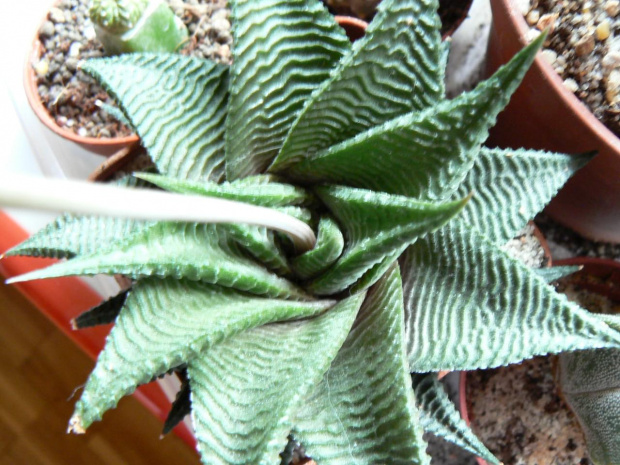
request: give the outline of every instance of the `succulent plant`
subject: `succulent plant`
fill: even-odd
[[[89,13],[94,24],[98,39],[102,42],[107,53],[111,55],[134,52],[175,52],[188,39],[188,31],[183,23],[163,0],[92,0]]]
[[[131,289],[80,316],[75,325],[116,322],[71,418],[69,431],[82,432],[137,386],[173,369],[183,370],[187,379],[166,429],[190,408],[198,446],[204,464],[277,463],[291,436],[319,463],[428,463],[422,429],[441,435],[494,463],[498,463],[460,420],[435,377],[438,370],[469,370],[513,363],[540,354],[620,346],[618,320],[590,314],[554,291],[543,277],[510,257],[501,249],[591,155],[573,156],[536,151],[482,148],[489,129],[528,69],[544,37],[537,38],[488,80],[453,100],[445,99],[443,81],[448,45],[440,41],[436,0],[384,0],[365,37],[352,45],[319,0],[231,0],[234,38],[233,63],[230,67],[179,55],[133,54],[90,61],[83,65],[116,99],[156,165],[158,173],[143,173],[123,182],[128,189],[159,188],[179,193],[232,199],[284,212],[310,224],[319,235],[314,249],[302,252],[285,236],[261,226],[242,224],[210,224],[65,215],[8,253],[66,258],[59,263],[12,280],[17,281],[73,275],[122,274],[134,280]]]

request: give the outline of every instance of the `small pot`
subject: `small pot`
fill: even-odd
[[[37,80],[33,66],[41,57],[43,48],[37,33],[26,61],[24,71],[24,86],[28,102],[35,114],[43,124],[55,134],[66,140],[78,145],[89,151],[99,155],[110,156],[122,149],[138,142],[139,140],[138,136],[134,134],[125,137],[109,138],[97,138],[80,136],[69,130],[61,127],[57,124],[41,101],[38,91]],[[47,19],[47,15],[40,23],[41,24]],[[55,1],[54,5],[59,2]]]
[[[596,150],[599,154],[569,181],[547,208],[546,212],[554,219],[590,239],[620,243],[620,140],[595,117],[563,84],[562,80],[552,67],[539,55],[504,111],[498,116],[496,126],[490,131],[489,146],[522,147],[568,153],[582,153]],[[492,0],[493,22],[490,35],[487,60],[487,75],[491,74],[527,44],[526,34],[529,28],[513,0]]]

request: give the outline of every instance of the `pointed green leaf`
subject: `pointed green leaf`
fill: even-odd
[[[350,45],[343,31],[337,25],[322,3],[317,0],[234,0],[230,2],[233,21],[233,63],[231,67],[230,107],[226,123],[226,171],[229,180],[260,173],[269,165],[280,149],[288,130],[312,92],[326,79],[334,66],[349,49]]]
[[[155,163],[160,173],[183,179],[207,179],[218,181],[224,177],[224,126],[228,93],[228,68],[202,59],[173,54],[125,54],[115,57],[91,60],[82,65],[82,70],[95,77],[115,99],[138,133],[144,146]]]
[[[598,465],[610,465],[620,463],[620,350],[609,349],[605,350],[585,351],[560,355],[560,384],[564,400],[568,403],[578,419],[586,438],[588,453],[594,463]]]
[[[308,287],[317,295],[332,294],[343,290],[354,283],[367,271],[405,245],[410,244],[419,237],[442,226],[461,210],[466,203],[467,199],[440,205],[420,202],[405,197],[337,186],[316,188],[317,194],[325,203],[344,230],[347,241],[347,247],[336,264],[320,277],[313,281]]]
[[[393,266],[369,293],[359,313],[352,330],[323,380],[314,390],[295,417],[294,435],[306,448],[308,454],[320,464],[429,464],[419,416],[412,389],[405,351],[402,285],[398,266]]]
[[[37,257],[62,258],[71,258],[75,256],[92,254],[101,248],[102,244],[107,244],[121,237],[126,237],[140,233],[153,225],[153,222],[121,218],[86,216],[65,214],[58,217],[52,222],[23,242],[6,252],[5,256],[25,255]],[[125,187],[144,187],[145,183],[131,177],[126,177],[116,181],[117,185]]]
[[[291,271],[286,257],[275,240],[276,236],[274,232],[266,228],[241,224],[229,224],[220,226],[227,232],[229,236],[237,242],[262,264],[270,270],[280,275],[289,275]]]
[[[421,110],[439,101],[443,96],[443,86],[442,51],[436,0],[384,0],[379,6],[377,14],[369,26],[364,37],[356,42],[351,53],[344,58],[330,77],[312,97],[294,124],[272,169],[281,170],[290,164],[312,156],[322,149],[350,138],[372,127],[383,123],[405,113]]]
[[[579,266],[553,266],[555,267],[543,268],[539,268],[535,269],[535,272],[544,279],[547,283],[551,283],[574,273],[580,270],[582,268]]]
[[[271,322],[295,319],[316,315],[333,305],[333,301],[299,302],[251,297],[237,291],[213,285],[177,279],[144,279],[137,284],[129,296],[107,340],[104,348],[77,404],[71,422],[71,428],[75,431],[85,430],[92,422],[99,420],[105,411],[114,407],[123,396],[131,393],[139,385],[168,370],[193,360],[201,351],[245,330]]]
[[[122,308],[130,291],[126,290],[111,298],[106,300],[100,304],[81,314],[70,322],[74,329],[82,329],[99,325],[108,324],[113,323],[116,319]]]
[[[509,256],[476,232],[456,221],[417,242],[407,250],[402,263],[405,299],[409,361],[411,370],[417,372],[487,368],[514,363],[538,355],[590,348],[620,347],[620,333],[569,301],[534,272]]]
[[[311,250],[299,256],[295,257],[292,261],[292,265],[297,275],[304,280],[315,276],[323,271],[333,264],[340,256],[344,247],[344,238],[338,226],[335,221],[328,217],[322,217],[319,223],[319,229],[316,246]]]
[[[527,70],[542,42],[538,39],[520,52],[491,78],[479,84],[477,88],[452,100],[445,100],[423,111],[405,114],[332,147],[292,167],[289,173],[304,181],[327,182],[398,194],[431,201],[442,200],[453,194],[473,164],[498,114],[505,106]]]
[[[268,175],[254,176],[231,182],[226,182],[219,184],[212,182],[199,182],[177,179],[149,173],[138,173],[134,176],[156,185],[161,188],[172,192],[210,196],[243,202],[266,207],[277,207],[303,204],[309,202],[309,195],[304,189],[288,184],[277,182],[276,178]]]
[[[364,296],[360,293],[342,302],[319,317],[297,322],[269,325],[244,332],[217,345],[189,363],[188,370],[192,392],[192,416],[203,463],[211,465],[222,464],[260,464],[271,465],[279,462],[278,454],[285,447],[291,427],[292,416],[309,390],[320,381],[347,336]]]
[[[460,218],[470,224],[496,244],[503,244],[515,236],[535,215],[541,211],[557,192],[576,171],[592,158],[592,153],[578,156],[523,149],[518,150],[482,149],[479,157],[456,193],[457,197],[472,192],[474,193],[471,201],[464,210]]]
[[[402,254],[409,245],[405,244],[400,247],[396,248],[395,251],[386,256],[383,260],[374,265],[374,266],[364,273],[364,275],[351,287],[350,292],[354,293],[364,291],[373,285],[386,273],[389,268]]]
[[[419,374],[413,373],[412,377],[413,387],[416,401],[421,413],[421,425],[427,433],[431,433],[453,443],[492,464],[499,465],[499,460],[487,449],[461,417],[439,381],[436,373]]]
[[[308,299],[307,295],[287,280],[279,277],[245,256],[237,244],[231,241],[222,228],[215,225],[205,224],[160,222],[145,231],[114,243],[90,255],[86,255],[10,279],[11,282],[75,275],[120,274],[136,279],[148,276],[184,278],[217,284],[260,295],[301,299]]]

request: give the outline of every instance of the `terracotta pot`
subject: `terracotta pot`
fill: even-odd
[[[366,21],[350,16],[336,15],[335,18],[336,22],[344,29],[350,41],[354,42],[364,36],[368,24]]]
[[[620,242],[620,140],[600,122],[593,115],[563,84],[562,79],[542,57],[538,56],[507,108],[499,115],[496,126],[490,131],[489,146],[534,148],[569,153],[582,153],[597,150],[597,157],[571,179],[547,208],[547,213],[556,220],[588,238],[611,242]],[[512,0],[491,0],[493,19],[488,49],[487,70],[489,75],[527,44],[526,35],[529,28]]]
[[[58,126],[54,119],[43,104],[38,94],[36,75],[32,65],[40,59],[43,48],[37,33],[34,40],[25,64],[24,75],[24,86],[28,102],[34,112],[42,123],[54,133],[66,140],[79,145],[89,151],[101,155],[110,156],[125,147],[129,146],[138,142],[139,140],[138,136],[134,134],[125,137],[109,138],[104,138],[82,137],[67,129]],[[41,22],[41,24],[47,19],[47,15]],[[54,5],[59,2],[53,2]]]

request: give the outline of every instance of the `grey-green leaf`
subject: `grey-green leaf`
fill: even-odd
[[[353,284],[371,268],[404,246],[413,242],[419,237],[442,226],[461,210],[468,199],[442,204],[434,204],[416,201],[406,197],[338,186],[316,188],[316,193],[323,200],[343,229],[347,245],[340,259],[325,273],[310,283],[309,288],[315,293],[321,295],[332,294],[343,290]]]
[[[306,448],[308,454],[320,464],[328,465],[341,464],[429,464],[429,459],[425,453],[426,444],[422,438],[419,413],[416,407],[405,352],[402,285],[398,266],[393,266],[369,293],[343,346],[322,381],[314,390],[295,417],[294,435]]]
[[[565,277],[574,273],[580,270],[582,268],[579,266],[553,266],[555,267],[543,268],[539,268],[535,269],[536,273],[544,279],[548,283],[550,283]]]
[[[541,39],[537,39],[520,52],[506,65],[496,72],[494,76],[478,85],[475,89],[452,100],[445,100],[421,112],[407,113],[323,151],[290,168],[289,173],[304,182],[327,182],[404,195],[422,200],[434,201],[447,199],[455,192],[478,156],[481,144],[485,141],[498,113],[503,109],[529,67],[541,43]]]
[[[82,65],[82,69],[96,78],[115,99],[138,133],[144,146],[155,163],[160,173],[183,179],[209,179],[215,181],[223,180],[224,173],[224,125],[228,95],[228,68],[206,60],[175,54],[125,54],[115,57],[91,60]]]
[[[91,254],[121,237],[128,237],[134,234],[138,234],[151,227],[154,223],[123,218],[82,216],[65,214],[58,217],[52,222],[23,242],[6,252],[5,256],[25,255],[38,257],[61,258],[70,258],[80,255],[86,255]],[[119,186],[128,187],[144,186],[142,182],[130,177],[126,177],[116,182]]]
[[[436,0],[384,0],[380,5],[377,14],[369,26],[364,37],[356,42],[351,53],[344,58],[329,78],[312,97],[294,124],[272,168],[279,170],[332,145],[350,138],[368,129],[405,113],[420,110],[439,101],[443,96],[443,84],[442,51]]]
[[[541,211],[557,192],[574,173],[592,158],[593,154],[575,155],[567,155],[533,150],[489,149],[483,148],[477,160],[456,193],[459,197],[470,192],[474,193],[471,201],[464,210],[460,218],[474,227],[493,242],[499,245],[503,244],[512,238],[525,226],[528,221]]]
[[[272,465],[279,463],[279,452],[286,446],[292,418],[309,390],[320,381],[347,336],[365,294],[359,294],[343,301],[322,315],[308,320],[263,326],[237,335],[206,351],[190,362],[188,369],[192,394],[192,418],[203,463],[211,465],[256,464]]]
[[[143,279],[134,287],[125,304],[78,402],[70,425],[76,432],[85,429],[93,422],[99,420],[105,411],[114,407],[120,398],[132,392],[139,384],[146,383],[154,377],[194,359],[204,350],[231,336],[257,326],[272,322],[308,317],[319,314],[333,305],[334,301],[299,302],[253,297],[237,291],[209,284],[177,279]]]
[[[319,0],[232,0],[230,4],[233,21],[233,63],[231,67],[230,105],[226,122],[226,171],[229,180],[263,172],[277,154],[290,127],[312,92],[328,77],[331,70],[350,47],[346,36]]]
[[[499,461],[484,445],[477,437],[461,417],[439,381],[436,373],[419,374],[415,373],[411,375],[417,405],[421,413],[421,425],[425,431],[433,434],[453,443],[495,465],[500,465]]]
[[[560,386],[564,398],[576,415],[585,434],[589,456],[596,465],[614,465],[620,463],[620,350],[614,349],[586,351],[560,354]]]
[[[149,276],[183,278],[217,284],[260,295],[299,299],[309,299],[306,294],[290,282],[268,271],[258,263],[246,257],[238,245],[226,234],[224,229],[216,225],[188,223],[173,223],[163,222],[155,224],[141,233],[120,240],[89,255],[85,255],[13,278],[10,282],[74,275],[120,274],[136,279]]]
[[[313,249],[292,259],[292,265],[295,272],[301,279],[307,279],[315,276],[323,271],[333,264],[340,256],[344,247],[344,237],[337,224],[334,220],[328,217],[322,217],[319,223],[319,228],[316,245]]]
[[[620,333],[560,295],[533,271],[511,258],[484,237],[457,221],[418,241],[408,249],[402,262],[407,328],[409,362],[411,370],[417,372],[487,368],[513,363],[538,355],[591,348],[620,347]],[[434,344],[440,339],[443,344]]]
[[[278,182],[275,177],[268,175],[253,176],[236,181],[219,183],[182,180],[150,173],[135,173],[135,177],[149,182],[165,190],[180,193],[201,195],[238,201],[266,207],[277,207],[306,204],[309,200],[309,194],[304,189],[288,184]]]

